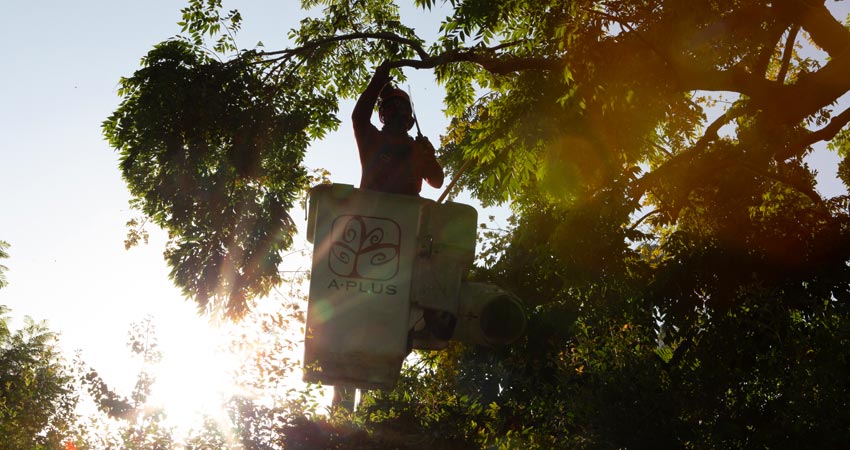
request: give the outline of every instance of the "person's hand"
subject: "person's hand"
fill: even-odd
[[[416,145],[422,152],[429,156],[435,156],[435,149],[426,136],[420,135],[415,138]]]
[[[420,167],[423,173],[423,177],[429,185],[435,188],[440,188],[444,180],[444,173],[442,168],[436,158],[434,146],[430,143],[427,137],[420,135],[415,138],[415,145],[420,155],[416,160],[422,165]]]
[[[390,74],[390,61],[385,60],[376,68],[373,77],[375,80],[379,81],[382,86],[390,82],[391,79]]]

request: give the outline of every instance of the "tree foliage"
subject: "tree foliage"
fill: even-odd
[[[36,449],[59,448],[70,431],[75,418],[74,410],[77,403],[77,397],[70,368],[66,365],[57,347],[57,335],[49,330],[44,322],[37,322],[28,317],[24,318],[23,327],[17,331],[10,328],[11,319],[8,308],[0,306],[0,437],[0,449]]]
[[[6,275],[8,269],[5,265],[0,265],[0,288],[7,286],[8,282]],[[0,241],[0,259],[5,259],[9,257],[9,255],[7,252],[9,245],[6,241]]]
[[[134,198],[132,205],[170,234],[166,256],[173,280],[204,309],[214,310],[235,318],[245,314],[247,300],[265,294],[281,281],[276,269],[281,261],[280,252],[290,245],[295,229],[288,213],[306,181],[306,172],[300,164],[309,141],[335,125],[334,107],[318,85],[311,89],[305,79],[286,72],[268,79],[255,58],[244,57],[223,63],[210,57],[195,44],[185,40],[171,40],[158,45],[143,59],[143,68],[121,82],[120,94],[125,98],[114,114],[104,123],[104,131],[112,145],[121,153],[121,171]]]
[[[362,411],[348,420],[304,422],[304,449],[309,436],[336,436],[338,442],[416,442],[440,448],[760,448],[831,448],[850,439],[846,378],[850,362],[848,302],[850,239],[849,196],[823,197],[807,158],[819,144],[842,158],[834,172],[847,189],[850,110],[839,100],[850,88],[850,30],[822,1],[634,1],[449,1],[434,42],[425,42],[388,1],[304,1],[302,6],[317,13],[290,32],[292,48],[239,50],[228,37],[242,18],[234,10],[222,17],[219,2],[192,1],[184,11],[186,36],[160,44],[147,56],[140,71],[122,82],[124,103],[103,128],[122,157],[121,170],[142,213],[172,233],[168,256],[174,280],[205,307],[218,294],[226,313],[237,316],[246,311],[249,299],[278,283],[277,260],[293,229],[279,224],[304,182],[301,159],[310,139],[334,128],[338,100],[358,95],[375,64],[389,59],[398,78],[405,69],[429,69],[445,90],[444,107],[452,120],[439,149],[440,159],[483,204],[508,203],[515,215],[506,231],[490,235],[473,278],[498,282],[529,302],[531,327],[521,344],[502,351],[457,347],[443,354],[426,354],[395,391],[367,394]],[[222,62],[200,45],[210,37]],[[429,0],[414,2],[426,13],[439,5]]]

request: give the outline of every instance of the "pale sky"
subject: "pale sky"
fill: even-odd
[[[30,316],[47,320],[51,329],[59,332],[69,360],[78,348],[87,362],[101,372],[107,383],[129,389],[138,367],[132,363],[126,343],[130,323],[140,321],[147,314],[153,315],[166,358],[179,359],[188,354],[210,351],[211,330],[168,279],[168,270],[162,257],[165,236],[151,227],[151,242],[128,251],[124,250],[125,222],[133,216],[128,207],[129,196],[117,166],[117,156],[102,137],[101,124],[121,101],[116,92],[118,79],[139,69],[139,60],[155,44],[178,33],[182,0],[81,0],[73,2],[36,0],[9,2],[4,9],[4,24],[0,29],[4,65],[0,73],[0,239],[11,243],[7,260],[9,287],[0,290],[0,305],[10,306],[14,317]],[[269,50],[286,47],[286,34],[302,15],[295,1],[250,0],[225,3],[225,9],[239,8],[245,21],[238,37],[240,47],[247,48],[262,40]],[[348,119],[351,103],[342,104],[340,131],[313,145],[306,165],[330,169],[334,182],[359,184],[359,166]],[[433,84],[431,72],[411,73],[413,97],[423,132],[436,143],[447,122],[440,111],[443,92]],[[833,177],[836,157],[828,154],[814,162],[825,181]],[[425,187],[422,196],[436,198],[442,192]],[[831,195],[839,190],[833,182],[820,186]],[[305,225],[303,213],[292,213],[302,231]],[[187,380],[196,368],[187,365]]]

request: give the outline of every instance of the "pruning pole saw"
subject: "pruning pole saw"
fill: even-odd
[[[472,161],[472,157],[467,159],[446,188],[442,194],[438,197],[437,203],[442,203],[446,198],[448,194],[453,188],[461,176],[467,169]],[[407,85],[408,97],[409,97],[412,116],[417,130],[417,137],[422,137],[421,131],[416,114],[412,98],[412,93],[409,85]]]
[[[422,135],[416,114],[412,98],[412,94],[409,83],[407,86],[408,96],[410,103],[411,111],[417,131],[417,137],[422,137]]]

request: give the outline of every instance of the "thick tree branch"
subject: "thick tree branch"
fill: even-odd
[[[728,70],[702,69],[697,61],[678,61],[673,67],[680,81],[680,87],[686,90],[728,91],[741,93],[752,99],[755,106],[767,112],[772,125],[777,126],[796,124],[832,103],[850,89],[850,48],[834,56],[829,63],[816,72],[801,75],[795,84],[787,85],[777,81],[767,80],[737,67]]]
[[[766,106],[781,105],[780,108],[771,109],[771,117],[775,119],[778,124],[795,124],[834,102],[850,89],[850,47],[840,54],[834,55],[830,62],[818,71],[814,73],[801,75],[797,83],[784,86],[776,90],[776,97],[772,99],[765,99]]]
[[[784,0],[776,3],[774,7],[779,18],[787,23],[802,27],[811,35],[815,42],[830,54],[831,60],[817,72],[802,74],[795,84],[785,85],[783,77],[776,81],[765,79],[761,72],[750,73],[745,68],[737,66],[726,70],[707,67],[698,60],[687,57],[673,49],[666,56],[672,70],[676,74],[682,90],[732,91],[740,93],[750,98],[758,108],[767,111],[770,119],[776,125],[791,125],[799,122],[830,104],[850,89],[850,32],[841,25],[822,4],[800,0]],[[783,57],[783,74],[787,72],[787,60],[791,54],[786,47],[793,45],[793,32],[790,32]]]
[[[818,2],[809,0],[784,0],[775,2],[774,6],[781,16],[801,25],[804,30],[809,33],[815,43],[832,56],[845,52],[850,46],[850,30],[846,29],[842,23],[833,16],[822,1]]]
[[[346,41],[369,39],[377,39],[395,42],[412,47],[420,59],[407,59],[397,60],[390,63],[390,67],[410,67],[418,69],[432,68],[445,64],[457,62],[469,62],[477,64],[492,73],[501,74],[524,70],[558,70],[563,68],[564,62],[558,59],[539,57],[522,58],[507,54],[499,54],[498,51],[518,44],[518,42],[510,42],[491,47],[482,47],[452,51],[432,56],[423,48],[420,42],[386,32],[375,32],[371,33],[354,33],[317,39],[296,48],[267,52],[261,52],[256,55],[265,58],[262,62],[267,63],[289,59],[293,57],[309,53],[325,45]]]
[[[850,88],[850,33],[829,12],[823,5],[811,4],[802,0],[787,0],[776,3],[777,16],[786,23],[798,23],[789,32],[779,81],[767,80],[759,73],[751,73],[742,67],[720,70],[709,68],[680,54],[665,54],[654,48],[651,50],[663,57],[678,76],[681,89],[738,92],[752,99],[757,106],[769,112],[770,118],[780,124],[795,124],[829,104]],[[433,68],[443,64],[458,62],[472,62],[495,74],[502,74],[525,70],[560,70],[566,62],[556,57],[517,57],[499,52],[506,44],[495,47],[457,50],[431,56],[418,40],[407,38],[388,32],[358,32],[337,36],[332,36],[314,40],[296,48],[278,51],[257,53],[268,63],[308,53],[325,45],[351,40],[366,39],[386,40],[408,46],[416,52],[419,58],[394,61],[393,67]],[[793,85],[783,85],[791,53],[789,49],[800,26],[810,33],[817,43],[830,53],[832,60],[819,71],[801,76],[799,81]],[[616,21],[630,33],[638,33],[630,25],[612,16],[606,15],[607,19]]]
[[[735,67],[727,70],[707,69],[700,67],[699,61],[683,60],[679,59],[672,67],[677,75],[682,89],[686,91],[704,90],[709,91],[725,91],[741,93],[755,100],[770,98],[772,93],[781,85],[777,82],[765,79],[761,76],[751,74],[741,67]]]
[[[636,182],[634,194],[638,198],[642,196],[659,179],[678,166],[688,163],[704,151],[710,143],[718,139],[718,132],[720,128],[735,118],[745,113],[743,108],[734,108],[727,111],[712,122],[706,129],[703,135],[688,151],[677,154],[659,167],[643,176]]]

